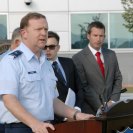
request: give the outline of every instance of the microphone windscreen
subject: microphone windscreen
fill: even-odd
[[[125,88],[121,90],[121,93],[124,93],[128,90]]]

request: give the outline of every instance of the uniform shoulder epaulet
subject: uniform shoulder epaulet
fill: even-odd
[[[10,55],[14,56],[14,58],[16,58],[22,54],[23,52],[19,50],[17,50],[9,54]]]

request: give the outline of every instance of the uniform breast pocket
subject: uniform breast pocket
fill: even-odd
[[[42,80],[41,79],[41,77],[37,74],[29,74],[26,76],[26,80],[30,82],[34,82]]]
[[[37,74],[27,74],[25,77],[21,88],[23,89],[21,90],[22,92],[23,97],[30,98],[39,97],[40,95],[40,89],[41,85],[40,87],[41,79],[41,77]]]
[[[53,76],[54,77],[50,77],[49,80],[46,80],[49,82],[49,86],[48,84],[49,88],[48,86],[49,90],[51,90],[51,94],[55,97],[56,94],[55,94],[57,90],[57,78]]]
[[[50,84],[49,85],[50,88],[55,88],[57,83],[55,82],[57,82],[57,78],[55,77],[50,77],[49,80]]]

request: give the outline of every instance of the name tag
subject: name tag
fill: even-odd
[[[28,72],[28,74],[33,74],[38,72],[35,71],[32,71]]]

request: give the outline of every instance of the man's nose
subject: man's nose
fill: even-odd
[[[45,29],[42,29],[41,32],[41,34],[46,36],[48,33]]]

